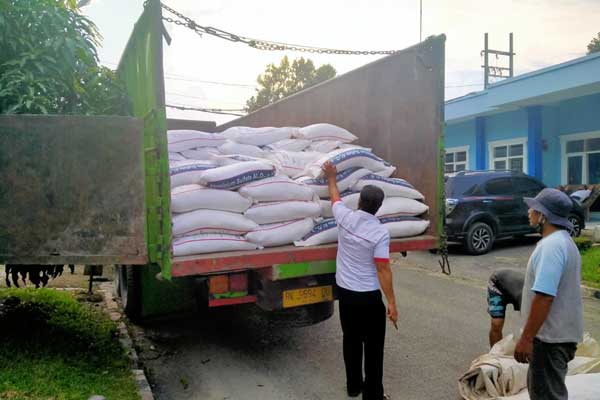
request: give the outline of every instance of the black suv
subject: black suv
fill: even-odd
[[[469,253],[477,255],[487,253],[492,247],[495,239],[511,236],[520,236],[536,232],[534,228],[530,227],[528,219],[528,208],[522,198],[527,197],[534,197],[546,186],[536,179],[520,172],[500,171],[463,171],[446,178],[445,186],[446,202],[445,206],[446,218],[446,228],[448,240],[462,242]],[[569,219],[575,227],[571,234],[578,237],[584,227],[584,213],[582,209],[573,199],[573,208]]]

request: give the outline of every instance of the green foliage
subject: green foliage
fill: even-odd
[[[275,102],[283,98],[336,76],[336,70],[329,64],[325,64],[316,69],[311,59],[299,58],[290,63],[288,57],[284,56],[279,65],[271,64],[268,65],[264,74],[261,75],[256,79],[260,86],[257,92],[256,96],[251,97],[247,102],[247,111],[252,112],[267,105]]]
[[[0,399],[85,399],[94,394],[102,394],[105,398],[131,400],[139,398],[127,359],[116,337],[116,325],[103,314],[77,302],[70,294],[49,289],[0,290]]]
[[[592,247],[587,250],[582,252],[582,279],[584,282],[584,284],[600,288],[600,247]]]
[[[593,242],[590,238],[581,236],[573,238],[574,241],[578,248],[580,252],[582,252],[592,247],[593,243]]]
[[[592,39],[588,45],[587,44],[588,55],[596,52],[600,52],[600,32],[599,32],[596,37],[592,38]]]
[[[76,2],[72,0],[0,0],[0,104],[0,113],[12,114],[21,113],[44,114],[76,114],[89,115],[110,114],[125,115],[129,114],[124,86],[112,71],[99,65],[96,49],[101,38],[95,24],[76,10]]]

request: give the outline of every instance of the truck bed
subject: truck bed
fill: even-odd
[[[215,273],[221,273],[241,270],[256,269],[278,264],[283,264],[330,260],[335,259],[337,251],[337,243],[324,245],[307,247],[283,246],[259,250],[213,253],[173,258],[172,269],[172,277],[179,277]],[[431,249],[437,246],[437,238],[428,234],[415,237],[392,239],[390,243],[390,252],[395,253]]]

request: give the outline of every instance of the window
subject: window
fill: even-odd
[[[485,187],[485,191],[490,195],[508,195],[513,194],[513,187],[512,183],[511,178],[496,178],[498,179],[493,179],[486,183]]]
[[[600,132],[591,132],[586,134],[566,135],[561,137],[562,157],[562,182],[565,184],[596,184],[600,183]]]
[[[526,197],[535,197],[543,188],[544,190],[544,185],[537,181],[529,178],[523,177],[513,177],[513,183],[516,195]]]
[[[526,155],[527,147],[527,142],[525,138],[513,140],[490,142],[489,146],[490,162],[489,168],[493,170],[509,170],[523,172],[527,172],[527,159]]]
[[[446,149],[445,161],[444,170],[445,173],[451,173],[468,170],[468,158],[469,146],[465,146],[463,147],[455,147]]]

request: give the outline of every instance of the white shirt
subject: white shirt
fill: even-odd
[[[588,198],[591,194],[591,190],[587,189],[580,189],[582,190],[578,190],[571,194],[571,197],[577,199],[579,203],[580,204]]]
[[[379,290],[380,286],[375,261],[379,259],[384,260],[389,260],[389,248],[390,236],[388,231],[375,216],[361,210],[353,211],[346,206],[342,201],[338,201],[332,205],[332,211],[338,226],[338,242],[336,280],[338,286],[350,290],[360,292]]]

